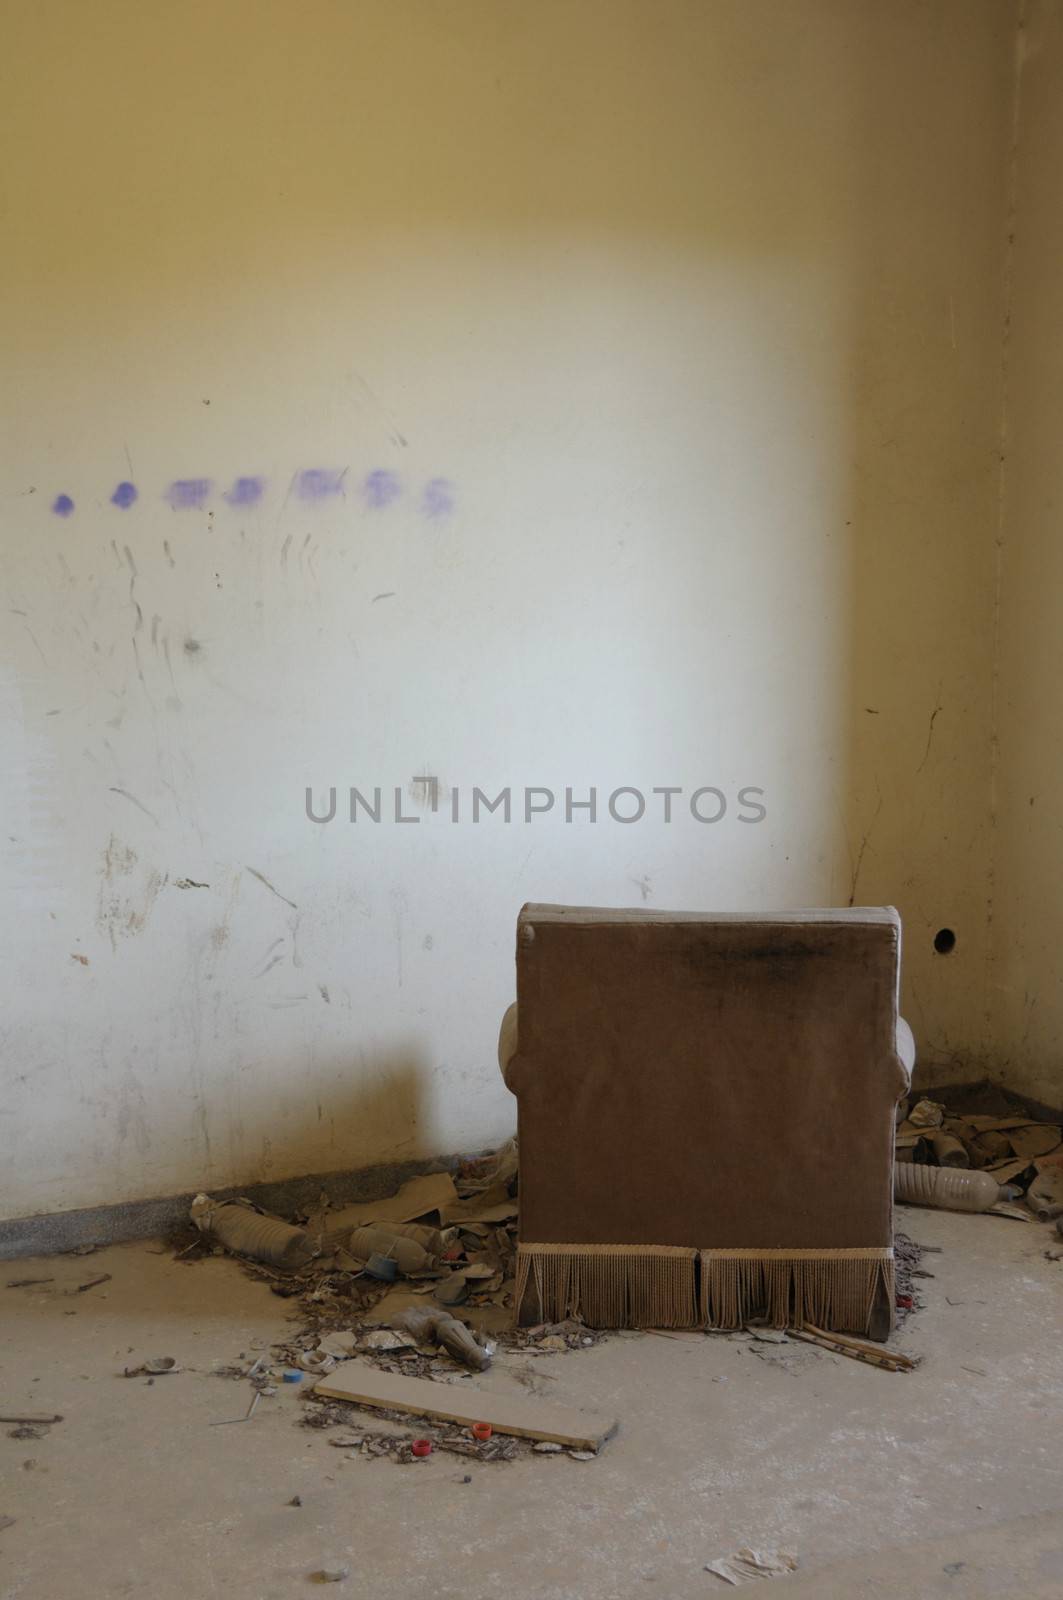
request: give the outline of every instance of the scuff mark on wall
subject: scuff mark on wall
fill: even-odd
[[[99,930],[109,938],[113,951],[117,949],[117,939],[138,935],[146,926],[157,897],[169,877],[152,868],[140,869],[138,881],[132,882],[139,866],[137,853],[112,834],[103,854],[96,920]]]
[[[239,895],[239,888],[242,875],[238,870],[233,876],[229,887],[228,900],[221,922],[217,924],[211,929],[209,942],[207,980],[213,979],[215,960],[228,946],[231,934],[232,921]]]
[[[155,825],[159,826],[158,818],[140,801],[133,795],[119,786],[109,786],[111,792],[118,794],[125,798],[152,820]]]
[[[930,715],[925,748],[922,758],[916,769],[916,775],[922,772],[929,758],[936,720],[943,709],[940,697],[941,686],[940,683],[936,703]]]
[[[297,904],[286,897],[260,872],[246,865],[246,870],[259,881],[273,894],[294,910],[298,909]]]
[[[147,1100],[143,1087],[130,1067],[128,1067],[118,1088],[118,1095],[115,1128],[117,1156],[128,1137],[132,1134],[134,1145],[141,1156],[147,1155],[151,1146],[151,1136],[147,1113]]]
[[[878,803],[874,813],[863,835],[857,855],[853,864],[851,883],[847,904],[851,907],[855,904],[859,879],[864,859],[875,824],[883,807],[883,796],[879,790]]]

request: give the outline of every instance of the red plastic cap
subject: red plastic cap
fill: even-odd
[[[424,1439],[415,1439],[411,1445],[411,1452],[414,1457],[423,1458],[429,1456],[432,1452],[433,1447],[431,1441]]]
[[[492,1435],[492,1425],[485,1423],[479,1422],[471,1425],[471,1432],[474,1438],[482,1442],[490,1439]]]

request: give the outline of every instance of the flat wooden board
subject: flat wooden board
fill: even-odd
[[[617,1430],[618,1422],[594,1414],[562,1408],[520,1396],[509,1396],[477,1389],[467,1383],[451,1385],[384,1372],[362,1362],[346,1362],[314,1386],[315,1395],[411,1413],[467,1425],[477,1422],[488,1422],[496,1432],[552,1442],[594,1452]]]

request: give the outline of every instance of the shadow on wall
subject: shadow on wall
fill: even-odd
[[[69,1251],[79,1246],[170,1234],[188,1222],[190,1201],[196,1192],[207,1192],[218,1198],[247,1197],[262,1208],[288,1218],[319,1209],[323,1192],[334,1205],[387,1198],[414,1174],[435,1168],[441,1156],[431,1133],[422,1138],[427,1070],[419,1051],[382,1056],[368,1071],[364,1063],[344,1058],[331,1078],[348,1080],[352,1092],[335,1096],[343,1114],[332,1116],[326,1144],[322,1142],[323,1105],[308,1109],[297,1095],[277,1107],[265,1141],[267,1148],[253,1161],[238,1147],[229,1150],[228,1161],[245,1176],[236,1182],[210,1180],[209,1163],[203,1163],[186,1192],[164,1191],[148,1179],[143,1198],[32,1214],[0,1222],[0,1260],[27,1254]]]
[[[229,1158],[248,1186],[284,1184],[289,1178],[415,1161],[437,1154],[425,1117],[427,1085],[430,1071],[424,1052],[412,1045],[408,1050],[396,1049],[371,1058],[342,1056],[333,1062],[317,1060],[314,1069],[318,1092],[304,1097],[286,1090],[273,1117],[255,1121],[256,1130],[264,1125],[261,1149],[255,1157],[244,1149],[233,1149]]]
[[[902,1007],[918,1043],[917,1083],[971,1081],[984,1075],[988,1045],[986,966],[989,934],[994,599],[1000,450],[1004,262],[1015,40],[1012,9],[959,4],[940,5],[928,39],[912,10],[865,8],[877,48],[849,61],[846,73],[858,90],[853,135],[854,250],[848,272],[849,325],[842,381],[848,438],[838,439],[850,472],[838,530],[848,565],[843,699],[845,772],[840,811],[844,853],[831,898],[835,904],[895,904],[903,917]],[[926,47],[949,49],[949,69],[941,76],[929,60]],[[925,100],[927,72],[935,78],[933,101]]]

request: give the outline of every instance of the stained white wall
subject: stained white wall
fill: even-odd
[[[514,917],[525,899],[717,909],[895,901],[907,919],[906,1003],[930,1069],[962,1076],[986,1046],[989,724],[998,452],[1002,231],[1010,123],[1012,11],[992,0],[870,6],[839,0],[388,0],[192,0],[177,8],[114,0],[17,0],[6,12],[0,100],[9,228],[3,257],[4,836],[11,893],[4,935],[3,1214],[14,1215],[475,1147],[509,1132],[514,1110],[493,1063],[496,1023],[511,994]],[[733,802],[720,824],[610,821],[450,822],[444,791],[484,788],[718,785]],[[416,825],[307,821],[303,787],[404,787],[426,772],[444,785],[438,813],[406,800]],[[300,472],[342,472],[343,492],[303,499]],[[739,786],[765,790],[766,821],[736,821]],[[201,505],[174,508],[170,484],[208,478]],[[237,476],[267,480],[257,506],[226,500]],[[374,508],[366,478],[392,472],[399,494]],[[947,962],[929,944],[944,922],[960,935]],[[128,479],[139,498],[123,510],[110,497]]]
[[[1027,6],[1019,59],[1006,352],[1007,387],[1002,478],[998,700],[991,987],[994,1056],[998,1075],[1011,1086],[1056,1108],[1063,1102],[1063,863],[1060,850],[1063,809],[1063,758],[1059,711],[1063,658],[1059,597],[1063,574],[1063,457],[1059,446],[1063,422],[1063,215],[1059,194],[1063,155],[1063,8],[1054,0],[1036,0]]]

